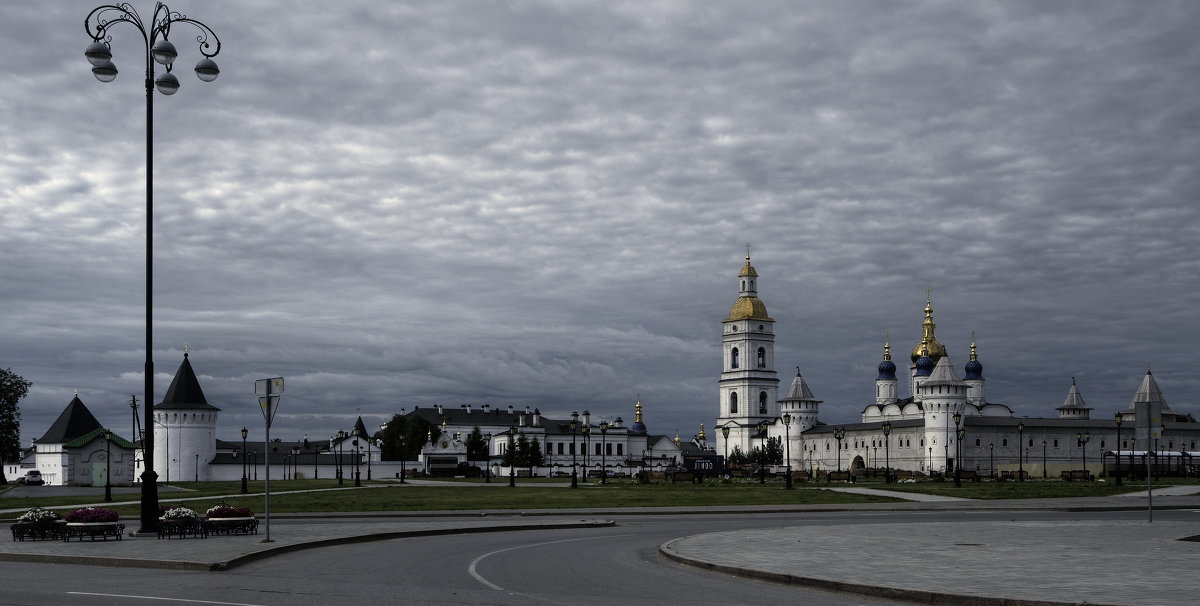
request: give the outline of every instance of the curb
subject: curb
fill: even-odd
[[[667,559],[690,566],[742,577],[845,593],[912,601],[927,604],[938,604],[975,606],[1102,606],[1092,602],[1069,602],[1034,600],[958,594],[852,583],[812,577],[772,572],[715,563],[684,555],[672,547],[673,543],[684,540],[690,537],[681,537],[659,545],[659,552]]]

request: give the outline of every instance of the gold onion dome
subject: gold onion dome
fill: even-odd
[[[743,320],[747,319],[754,320],[773,321],[768,315],[765,305],[758,297],[748,296],[742,296],[737,299],[732,306],[729,315],[726,320]]]
[[[930,357],[935,363],[941,358],[947,355],[946,348],[937,339],[935,335],[935,324],[932,318],[932,310],[931,298],[927,298],[926,305],[924,309],[925,318],[923,322],[922,331],[922,338],[912,350],[911,357],[913,364],[924,355]]]

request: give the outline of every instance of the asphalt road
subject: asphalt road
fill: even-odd
[[[755,604],[854,605],[904,604],[900,602],[770,583],[720,574],[672,562],[659,555],[657,546],[668,540],[697,533],[792,526],[879,523],[881,536],[886,536],[886,523],[940,522],[948,513],[845,512],[741,515],[616,516],[617,526],[610,528],[438,536],[363,543],[300,551],[274,557],[225,572],[194,572],[25,563],[4,563],[5,590],[0,595],[0,604],[56,605],[87,604],[236,604],[240,605],[351,604],[572,604],[674,604],[705,605]],[[1094,519],[1140,520],[1140,512],[978,512],[951,513],[956,520],[1069,520]],[[1194,519],[1194,513],[1163,511],[1162,518]],[[846,546],[870,558],[870,546]]]

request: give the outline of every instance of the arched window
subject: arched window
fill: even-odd
[[[732,369],[739,369],[739,351],[736,347],[731,350],[731,365],[730,365]]]
[[[738,397],[736,392],[732,392],[730,395],[730,414],[738,414]]]
[[[767,394],[764,390],[764,392],[760,392],[759,399],[759,414],[767,414]]]
[[[765,368],[766,366],[765,356],[766,354],[765,348],[760,347],[757,351],[757,368]]]

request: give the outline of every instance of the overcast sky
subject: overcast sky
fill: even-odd
[[[348,430],[359,411],[369,427],[416,405],[533,406],[554,417],[578,410],[631,422],[639,393],[651,432],[688,437],[717,418],[721,323],[737,295],[737,275],[750,242],[761,297],[775,320],[782,396],[797,365],[820,400],[823,422],[854,422],[870,402],[885,331],[901,361],[918,341],[927,287],[932,287],[937,333],[961,373],[975,331],[989,398],[1024,416],[1054,416],[1075,376],[1095,419],[1127,406],[1149,365],[1173,409],[1197,414],[1197,243],[1200,239],[1200,4],[1193,2],[635,2],[173,2],[170,7],[209,24],[220,36],[219,79],[202,84],[191,71],[199,56],[190,26],[176,24],[178,95],[154,95],[156,401],[160,401],[187,347],[209,402],[222,409],[217,437],[234,439],[243,424],[262,436],[253,380],[284,375],[287,390],[272,434],[290,439]],[[0,106],[0,364],[34,382],[22,405],[22,444],[41,436],[76,391],[101,422],[130,434],[129,395],[142,399],[145,307],[145,112],[140,35],[129,25],[112,29],[117,81],[102,85],[90,74],[83,23],[94,2],[4,3],[0,25],[5,71]],[[154,9],[149,0],[134,3],[147,20]]]

